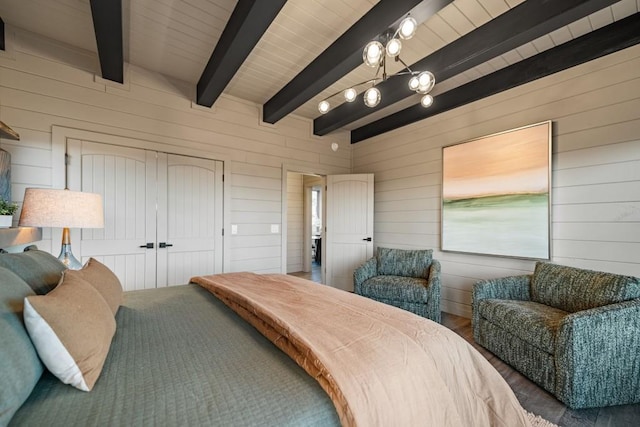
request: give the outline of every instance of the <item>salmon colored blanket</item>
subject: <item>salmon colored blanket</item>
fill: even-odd
[[[343,426],[501,426],[510,427],[530,425],[515,395],[497,371],[471,346],[455,333],[436,323],[400,309],[370,300],[360,296],[287,275],[261,275],[250,273],[231,273],[198,277],[191,280],[209,290],[267,337],[318,381],[333,401]]]

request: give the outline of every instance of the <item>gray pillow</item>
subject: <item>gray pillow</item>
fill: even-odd
[[[47,293],[57,285],[66,267],[54,256],[44,251],[32,249],[22,253],[12,253],[0,254],[0,266],[10,270],[22,279],[34,290],[36,294],[43,295]]]
[[[0,268],[0,425],[7,425],[13,415],[29,396],[43,371],[43,366],[25,328],[23,320],[24,297],[35,295],[33,291],[27,283],[10,271],[4,268]]]

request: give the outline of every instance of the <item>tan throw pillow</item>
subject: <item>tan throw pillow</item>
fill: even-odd
[[[90,258],[82,269],[75,271],[70,271],[67,273],[72,275],[77,274],[95,288],[102,296],[109,306],[115,316],[119,307],[123,301],[123,288],[117,276],[106,266],[93,258]]]
[[[83,391],[90,391],[96,382],[104,364],[116,327],[115,319],[108,305],[94,287],[77,275],[69,275],[65,272],[58,286],[46,295],[26,297],[24,301],[24,319],[27,330],[42,361],[49,370],[65,384],[69,384]]]

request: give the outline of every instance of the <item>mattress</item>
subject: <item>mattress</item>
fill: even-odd
[[[46,371],[30,397],[15,415],[10,425],[84,426],[125,425],[178,425],[273,426],[340,425],[333,403],[317,382],[285,354],[206,290],[195,284],[125,293],[125,302],[117,313],[117,330],[101,375],[94,389],[87,393],[63,384]]]

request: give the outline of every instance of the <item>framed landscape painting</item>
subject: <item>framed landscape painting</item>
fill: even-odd
[[[450,251],[536,259],[550,259],[551,122],[547,121],[465,142],[460,144],[443,148],[442,223],[442,251]]]

